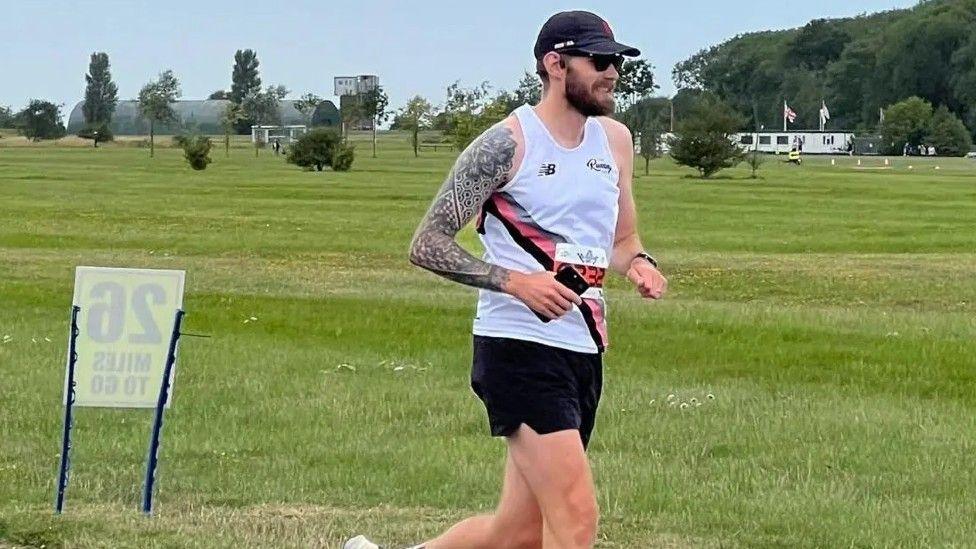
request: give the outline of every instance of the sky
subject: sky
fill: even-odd
[[[392,2],[375,0],[332,1],[280,0],[199,1],[174,0],[148,2],[111,0],[0,0],[0,37],[0,103],[18,110],[34,97],[64,104],[64,118],[82,97],[91,52],[107,51],[120,99],[135,98],[141,86],[165,69],[172,69],[182,83],[183,99],[204,99],[214,90],[229,89],[234,51],[248,47],[257,51],[263,84],[284,84],[295,98],[308,91],[333,101],[333,76],[377,74],[395,109],[418,93],[436,104],[444,102],[446,86],[459,79],[467,87],[487,80],[496,88],[513,89],[525,69],[533,70],[532,48],[540,26],[553,13],[569,9],[590,9],[607,19],[619,41],[639,48],[654,67],[662,96],[674,93],[671,68],[698,51],[742,33],[802,26],[812,19],[844,17],[915,5],[915,0],[751,0],[743,3],[720,0],[659,1],[655,0],[603,0],[587,4],[526,0]]]

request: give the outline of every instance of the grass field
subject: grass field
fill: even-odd
[[[363,142],[351,173],[307,173],[238,143],[228,160],[219,149],[206,172],[190,171],[176,149],[160,148],[154,161],[140,147],[21,147],[10,137],[0,140],[0,490],[0,547],[335,547],[347,536],[360,531],[391,545],[420,541],[470,513],[490,511],[497,499],[505,445],[488,437],[484,412],[467,385],[475,291],[448,283],[408,265],[405,252],[414,228],[454,157],[452,152],[429,153],[416,160],[401,137],[384,137],[376,160]],[[606,356],[606,388],[591,453],[602,514],[599,547],[976,547],[976,162],[962,159],[893,160],[891,169],[855,169],[850,158],[818,159],[794,167],[769,158],[755,181],[740,167],[706,183],[661,159],[634,182],[644,241],[660,260],[672,289],[662,303],[643,302],[617,278],[610,283],[611,348]],[[52,516],[60,439],[66,327],[76,264],[187,269],[186,330],[214,337],[182,341],[174,399],[164,431],[155,516],[147,520],[137,512],[151,412],[80,408],[75,419],[73,470],[65,515]],[[464,244],[477,248],[473,232],[464,231]],[[861,168],[881,167],[881,159],[870,159]]]

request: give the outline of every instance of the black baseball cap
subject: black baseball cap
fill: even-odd
[[[534,49],[535,58],[539,60],[551,51],[560,52],[568,52],[573,51],[599,55],[621,55],[633,57],[641,55],[638,49],[617,42],[608,23],[596,14],[585,11],[567,11],[555,14],[546,21],[539,33]]]

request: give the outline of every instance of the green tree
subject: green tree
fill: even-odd
[[[107,53],[97,52],[91,54],[89,72],[85,75],[86,83],[85,99],[82,108],[85,121],[85,128],[79,132],[79,136],[93,139],[95,146],[101,141],[107,141],[113,138],[109,126],[118,101],[118,93],[117,86],[111,79],[109,59]]]
[[[932,116],[932,105],[927,101],[918,97],[912,97],[890,106],[884,110],[884,122],[881,127],[882,138],[887,154],[901,154],[905,145],[916,146],[920,145],[928,133]]]
[[[542,85],[538,75],[525,71],[516,88],[513,94],[516,107],[525,104],[532,105],[536,105],[541,101],[542,91]]]
[[[797,66],[803,66],[811,70],[822,70],[830,63],[839,58],[845,47],[851,38],[843,28],[825,19],[818,19],[810,22],[799,30],[790,41],[787,54],[789,64]]]
[[[43,100],[31,100],[29,104],[15,116],[17,126],[21,134],[30,140],[35,142],[48,139],[59,139],[66,134],[59,105]]]
[[[289,149],[287,156],[287,161],[306,169],[321,171],[327,166],[331,166],[335,171],[345,171],[350,168],[353,160],[353,148],[344,143],[341,135],[336,129],[328,128],[317,128],[301,136]]]
[[[78,136],[85,139],[92,139],[94,147],[97,147],[99,143],[111,141],[114,137],[112,130],[108,123],[104,122],[100,122],[92,124],[87,124],[78,132]]]
[[[654,82],[653,67],[646,59],[627,59],[622,65],[615,92],[618,111],[624,111],[637,102],[653,94],[660,86]]]
[[[832,113],[831,126],[852,129],[877,128],[879,108],[916,95],[937,106],[943,105],[976,128],[976,101],[968,100],[976,86],[976,12],[972,0],[927,0],[911,8],[841,19],[815,20],[800,28],[744,34],[702,50],[674,67],[672,74],[678,89],[692,88],[711,92],[724,100],[741,115],[752,118],[755,104],[760,124],[773,129],[781,122],[783,97],[800,114],[802,126],[815,127],[820,100],[826,100]]]
[[[230,135],[234,132],[237,125],[243,118],[241,106],[232,102],[229,102],[222,113],[220,121],[224,134],[225,156],[229,158],[230,139]]]
[[[282,116],[280,106],[281,100],[287,95],[288,91],[284,86],[270,86],[264,91],[253,92],[244,97],[240,105],[243,117],[255,125],[265,125],[280,124]]]
[[[255,51],[248,49],[235,51],[234,64],[232,71],[232,84],[229,99],[236,104],[242,105],[246,97],[260,93],[262,84],[258,71],[259,63]],[[237,133],[242,134],[249,132],[251,126],[259,122],[245,117],[240,120],[237,125]]]
[[[976,137],[976,33],[973,33],[967,43],[953,54],[952,61],[953,67],[951,81],[954,94],[962,106],[960,114],[967,120],[972,135]]]
[[[877,36],[851,41],[837,60],[830,64],[825,71],[824,87],[825,98],[831,113],[832,126],[840,128],[854,128],[860,125],[869,125],[873,129],[879,121],[879,109],[883,104],[876,95],[875,82],[877,50],[880,46]]]
[[[676,135],[668,139],[670,154],[678,164],[696,168],[703,179],[707,178],[725,168],[733,167],[743,160],[745,153],[729,138],[745,122],[729,105],[721,101],[705,97],[694,106],[688,116],[683,119],[676,130]]]
[[[150,127],[150,156],[154,157],[154,146],[155,124],[160,123],[174,122],[179,119],[172,105],[181,95],[180,83],[171,70],[167,70],[159,74],[156,80],[150,82],[143,86],[139,93],[138,100],[138,107],[141,117],[149,121]]]
[[[240,104],[246,96],[260,91],[262,82],[259,76],[258,68],[260,64],[256,56],[256,52],[250,49],[237,50],[234,57],[234,64],[232,72],[232,85],[230,93],[230,100],[236,103]]]
[[[376,159],[376,138],[377,126],[386,120],[389,116],[388,106],[389,100],[387,95],[380,85],[357,96],[354,109],[353,119],[366,119],[371,120],[372,134],[372,156]]]
[[[245,96],[240,106],[241,119],[252,125],[282,125],[282,115],[280,105],[281,100],[287,95],[288,91],[282,84],[275,86],[270,86],[264,91],[253,92]],[[255,156],[259,155],[259,150],[264,144],[255,140]]]
[[[663,135],[669,127],[670,117],[670,100],[666,98],[645,97],[635,103],[619,116],[620,121],[627,125],[640,149],[640,155],[645,161],[644,171],[646,176],[649,172],[649,160],[659,157],[663,140]]]
[[[948,156],[964,156],[970,151],[973,145],[971,134],[960,119],[943,105],[936,109],[931,119],[929,132],[925,139],[926,143],[935,147],[937,154]]]
[[[6,106],[0,105],[0,128],[12,128],[14,125],[14,116],[12,111],[10,107]]]
[[[230,93],[224,90],[217,90],[208,95],[208,100],[227,100],[231,99]]]
[[[418,95],[410,99],[404,107],[399,111],[398,116],[402,128],[411,131],[411,141],[415,157],[419,156],[419,133],[421,129],[426,129],[429,125],[433,116],[433,108],[429,101]]]
[[[315,110],[322,101],[322,98],[311,92],[307,92],[294,102],[294,107],[304,116],[307,127],[311,127],[311,121]]]
[[[182,148],[185,158],[193,170],[204,170],[212,161],[209,155],[213,145],[209,137],[202,135],[178,135],[174,137],[174,142]]]
[[[468,88],[461,86],[459,81],[449,86],[445,110],[451,116],[451,130],[457,150],[462,151],[479,135],[484,131],[510,114],[511,96],[503,91],[492,98],[490,85],[486,82],[474,87]]]

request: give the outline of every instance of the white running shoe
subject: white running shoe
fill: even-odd
[[[342,549],[381,549],[380,546],[370,541],[363,535],[359,535],[350,539],[345,542]]]

